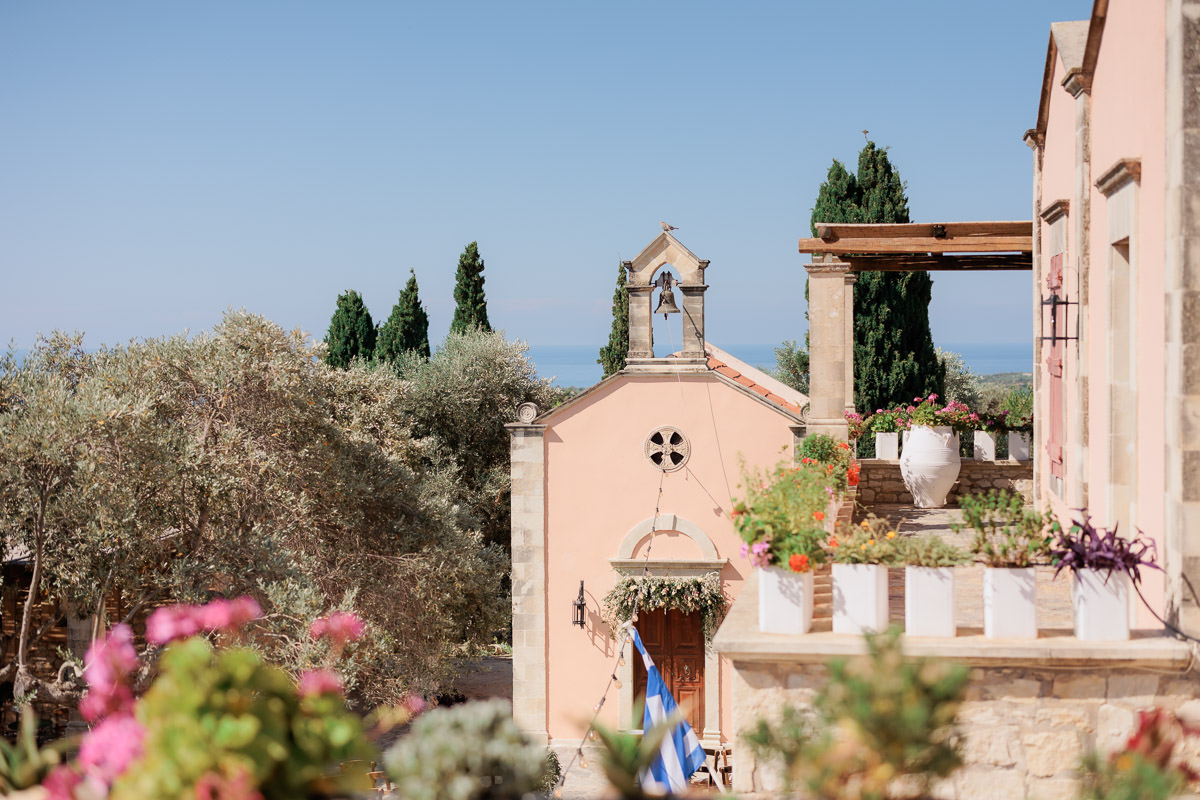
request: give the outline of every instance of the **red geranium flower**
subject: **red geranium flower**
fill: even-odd
[[[808,571],[810,567],[808,555],[803,554],[794,554],[790,556],[788,564],[791,570],[798,573]]]
[[[825,517],[824,511],[815,511],[813,514],[813,518],[818,521],[823,521]]]

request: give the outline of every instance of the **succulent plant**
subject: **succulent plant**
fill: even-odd
[[[1092,524],[1090,515],[1085,515],[1083,521],[1077,521],[1065,532],[1057,522],[1052,528],[1057,535],[1050,553],[1056,576],[1066,567],[1074,571],[1082,569],[1093,569],[1108,573],[1119,572],[1126,574],[1136,585],[1141,579],[1140,568],[1145,567],[1162,570],[1156,562],[1156,549],[1154,541],[1145,538],[1140,529],[1132,539],[1118,536],[1118,525],[1114,524],[1111,529],[1098,528]]]

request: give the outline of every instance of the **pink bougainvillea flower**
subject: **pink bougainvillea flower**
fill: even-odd
[[[326,617],[317,619],[311,625],[310,634],[313,639],[329,638],[335,645],[341,646],[361,638],[365,631],[365,625],[357,615],[349,612],[335,612]]]
[[[133,696],[129,685],[131,673],[138,667],[138,657],[132,643],[132,631],[127,625],[117,624],[104,639],[98,639],[89,647],[85,659],[84,677],[89,687],[89,692],[80,705],[80,711],[88,721],[94,721],[108,715],[127,711],[133,703]]]
[[[93,728],[82,740],[79,753],[78,762],[86,775],[96,779],[106,785],[111,785],[115,779],[125,771],[142,753],[145,731],[141,724],[129,713],[108,716]]]
[[[405,696],[401,703],[402,706],[413,715],[415,716],[425,711],[427,707],[426,701],[421,696],[409,694]]]
[[[202,629],[212,631],[235,632],[249,622],[262,616],[262,609],[256,601],[248,595],[230,600],[219,598],[196,610]]]
[[[262,795],[254,789],[251,776],[244,767],[235,771],[231,777],[227,777],[217,772],[207,772],[197,782],[194,789],[196,800],[262,800]]]
[[[343,689],[342,680],[337,674],[329,670],[311,670],[303,673],[300,678],[298,689],[300,695],[305,696],[318,695],[328,693],[341,693]]]
[[[66,765],[59,765],[52,770],[42,782],[42,788],[46,791],[45,800],[75,800],[75,790],[83,780],[80,774]]]
[[[188,638],[200,632],[201,626],[197,606],[181,605],[159,607],[147,618],[146,629],[146,640],[153,644],[163,645],[178,639]]]

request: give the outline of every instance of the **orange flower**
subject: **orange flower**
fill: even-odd
[[[844,449],[849,450],[850,449],[849,445],[845,442],[839,442],[837,446],[842,449]]]
[[[835,537],[830,537],[828,544],[829,549],[836,549],[839,545],[838,541]]]
[[[799,573],[808,571],[810,567],[808,555],[803,554],[792,554],[788,563],[791,570]]]
[[[813,518],[818,521],[823,521],[825,517],[824,511],[814,511],[813,514]]]

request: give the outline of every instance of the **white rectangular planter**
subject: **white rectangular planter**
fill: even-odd
[[[888,591],[887,570],[885,566],[873,564],[834,564],[832,569],[833,583],[833,633],[858,635],[866,631],[878,632],[886,629],[888,621]]]
[[[897,432],[875,433],[875,455],[876,459],[897,460],[899,457],[899,436]]]
[[[759,628],[761,632],[791,634],[805,634],[810,630],[813,616],[813,575],[811,571],[799,573],[777,567],[760,567],[758,571],[759,615]]]
[[[1018,461],[1026,461],[1030,460],[1030,434],[1020,432],[1010,431],[1008,434],[1009,458]]]
[[[985,636],[989,638],[1036,638],[1038,630],[1036,620],[1036,573],[1034,567],[1016,569],[1010,568],[985,568],[983,580],[984,602],[984,622]]]
[[[994,433],[983,431],[973,431],[973,456],[974,460],[988,461],[996,461],[996,438]]]
[[[1078,639],[1088,641],[1124,641],[1129,639],[1129,582],[1126,574],[1115,572],[1110,574],[1102,570],[1083,569],[1075,572],[1073,587],[1073,602],[1075,635]]]
[[[953,638],[956,634],[954,590],[954,577],[955,571],[953,567],[927,567],[907,566],[905,573],[905,635]]]

